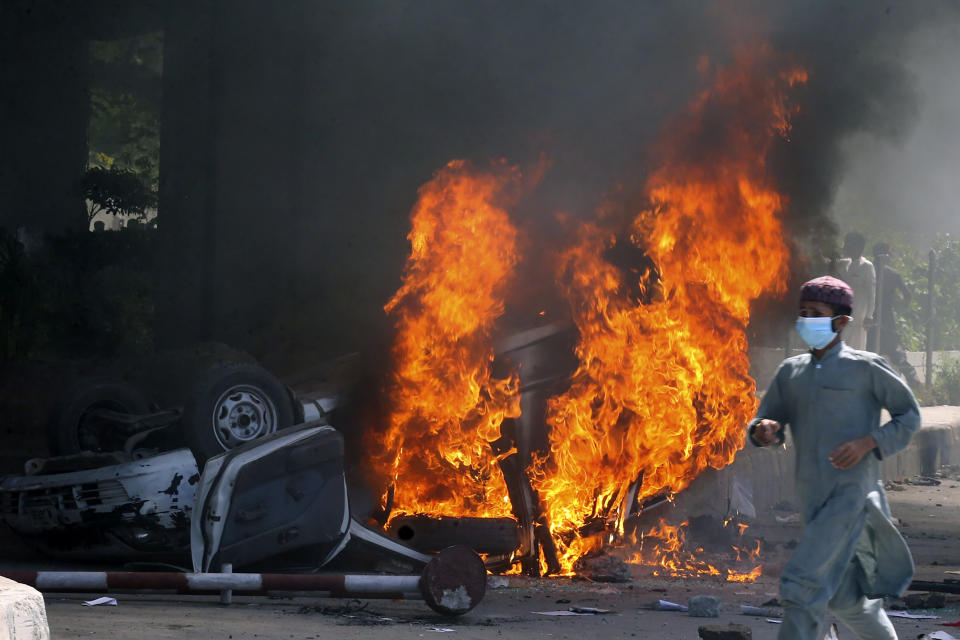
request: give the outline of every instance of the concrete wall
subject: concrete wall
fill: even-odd
[[[738,453],[734,463],[721,470],[708,470],[696,478],[687,490],[677,496],[676,505],[683,513],[691,515],[709,513],[721,518],[727,515],[734,481],[736,477],[753,491],[753,502],[758,514],[768,511],[781,500],[797,505],[794,480],[795,458],[789,438],[785,448],[759,448],[748,444]],[[920,475],[932,476],[943,465],[960,465],[960,407],[925,407],[921,409],[923,426],[906,449],[882,462],[883,477],[885,481],[901,480]]]

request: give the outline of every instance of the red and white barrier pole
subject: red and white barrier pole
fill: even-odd
[[[480,557],[467,547],[451,547],[434,556],[420,576],[351,574],[181,573],[169,572],[4,571],[0,575],[31,586],[42,592],[98,592],[147,590],[186,593],[231,591],[236,593],[259,594],[282,591],[309,592],[320,596],[357,598],[422,599],[434,610],[447,615],[462,615],[477,605],[484,595],[486,586],[486,570]]]

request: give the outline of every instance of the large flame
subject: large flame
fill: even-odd
[[[386,434],[377,434],[369,450],[382,452],[375,466],[389,474],[393,489],[394,512],[482,516],[510,515],[511,509],[505,485],[490,443],[498,439],[502,419],[520,415],[517,377],[498,379],[491,377],[492,359],[491,330],[504,309],[504,291],[517,260],[517,231],[498,201],[519,176],[517,171],[500,163],[483,172],[462,161],[452,161],[421,188],[411,215],[410,252],[404,271],[403,285],[384,308],[394,320],[396,335],[392,354],[395,366],[389,386],[390,412]]]
[[[714,71],[709,88],[700,94],[681,118],[669,125],[658,147],[658,168],[647,180],[644,192],[649,205],[621,229],[602,221],[583,225],[576,244],[563,254],[560,274],[581,337],[576,351],[581,363],[567,392],[549,402],[550,456],[539,468],[534,482],[558,538],[566,568],[585,550],[585,543],[574,533],[585,520],[619,508],[629,483],[643,474],[639,499],[667,489],[678,492],[706,467],[721,468],[731,462],[744,440],[744,425],[755,411],[754,382],[749,376],[745,331],[751,301],[764,292],[783,290],[788,253],[778,215],[784,204],[767,167],[767,156],[775,140],[789,131],[786,90],[806,77],[802,71],[788,66],[770,71],[778,61],[768,47],[738,51],[731,66]],[[616,241],[630,243],[654,264],[634,282],[604,257]]]
[[[664,132],[656,152],[657,168],[644,183],[644,210],[617,225],[609,214],[581,227],[574,244],[560,254],[559,279],[580,335],[576,351],[580,364],[567,391],[548,403],[551,451],[529,470],[566,570],[598,541],[584,538],[584,523],[602,520],[624,524],[628,484],[643,479],[637,501],[661,492],[681,492],[703,469],[727,466],[744,443],[744,425],[755,409],[754,382],[749,376],[745,331],[752,301],[765,292],[783,291],[788,253],[779,216],[785,201],[775,188],[766,160],[774,142],[790,133],[788,90],[807,76],[762,45],[737,51],[730,66],[703,71],[708,86]],[[517,232],[501,203],[504,190],[519,179],[518,172],[502,164],[481,171],[455,160],[422,187],[412,213],[411,250],[400,289],[385,308],[395,322],[394,368],[388,390],[391,408],[386,431],[375,437],[370,449],[382,451],[374,465],[392,480],[394,512],[482,516],[509,515],[511,507],[494,448],[503,419],[520,415],[517,376],[498,379],[492,376],[492,329],[504,309],[504,294],[517,264]],[[628,269],[608,258],[614,245],[631,247],[641,271]],[[729,572],[728,579],[751,579],[760,569],[744,574]],[[656,535],[680,543],[682,539],[663,528]],[[684,571],[672,550],[672,571]]]

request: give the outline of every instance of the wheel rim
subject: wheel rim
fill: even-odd
[[[276,406],[267,394],[260,388],[249,385],[233,385],[222,393],[214,406],[212,421],[213,432],[219,444],[226,450],[276,432],[278,420]]]

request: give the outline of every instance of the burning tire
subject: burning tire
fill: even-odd
[[[288,427],[294,423],[294,411],[290,395],[279,380],[261,367],[249,364],[232,364],[214,368],[202,376],[193,393],[185,403],[181,424],[184,440],[194,453],[201,468],[208,458]]]
[[[96,415],[97,409],[130,414],[146,414],[149,410],[147,401],[138,389],[126,383],[104,379],[83,379],[72,387],[55,409],[48,422],[48,442],[53,455],[72,455],[83,451],[110,452],[122,450],[129,434],[117,428],[116,424],[103,420]]]
[[[393,517],[388,526],[388,535],[403,542],[421,552],[437,552],[454,545],[463,545],[472,549],[478,553],[495,555],[511,553],[521,545],[517,521],[508,517],[494,518],[460,517],[433,517],[425,515],[413,515]]]

